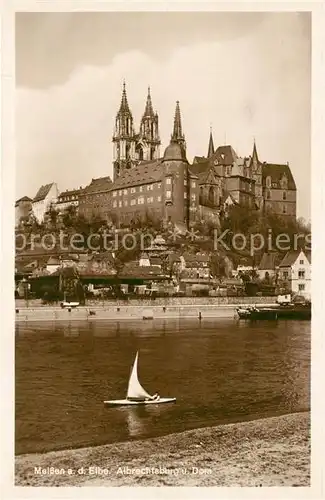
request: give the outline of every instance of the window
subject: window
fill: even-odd
[[[191,197],[192,201],[195,201],[196,199],[196,194],[192,194]]]
[[[122,201],[119,201],[119,207],[122,207]]]
[[[128,202],[126,199],[124,202],[124,206],[128,206]]]
[[[157,188],[160,189],[161,189],[161,182],[160,182],[157,184]]]
[[[134,198],[132,201],[131,199],[130,205],[132,206],[136,204],[136,200]]]
[[[153,190],[153,185],[151,184],[149,185],[147,185],[147,191]]]
[[[286,200],[287,198],[287,193],[284,191],[282,196],[283,200]]]
[[[168,177],[166,179],[166,184],[169,185],[171,184],[171,179],[172,178]]]
[[[153,197],[148,197],[147,199],[147,203],[153,203]]]
[[[194,181],[192,181],[191,186],[192,188],[196,188],[196,182]]]
[[[127,195],[128,194],[128,190],[126,189],[124,189],[123,192],[124,195]]]
[[[158,196],[157,199],[158,202],[161,202],[161,196]]]
[[[270,190],[267,190],[266,195],[267,199],[270,199],[271,198],[271,194]]]
[[[303,265],[304,264],[304,260],[302,258],[300,261],[300,265]]]
[[[113,203],[113,207],[117,207],[117,203],[115,200]]]
[[[305,284],[299,284],[298,287],[299,291],[304,291],[305,289]]]
[[[139,192],[142,192],[143,190],[143,186],[140,186],[139,188]]]
[[[119,190],[119,196],[122,196],[122,190]]]
[[[187,199],[187,193],[185,190],[184,195],[184,199]]]
[[[166,198],[169,199],[171,198],[171,191],[166,191]]]
[[[287,210],[286,209],[286,205],[283,205],[283,214],[286,214]]]
[[[283,277],[284,279],[288,279],[288,272],[286,271],[283,272]]]
[[[117,192],[115,191],[113,191],[113,197],[116,197],[117,196]]]
[[[184,177],[184,186],[187,186],[187,177]]]
[[[136,192],[136,188],[132,187],[134,188],[131,188],[131,192],[132,194]]]
[[[298,278],[305,279],[305,271],[303,270],[299,270],[298,273]]]
[[[143,197],[139,197],[138,200],[138,204],[140,205],[144,204],[144,197],[142,196]]]

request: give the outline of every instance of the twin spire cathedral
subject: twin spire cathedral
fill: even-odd
[[[113,138],[113,159],[114,181],[126,170],[132,168],[141,161],[148,160],[157,160],[160,156],[160,146],[159,121],[157,112],[154,112],[149,86],[145,109],[140,124],[139,134],[135,132],[133,116],[129,106],[126,91],[125,83],[124,82],[120,107],[116,116]],[[174,128],[171,140],[180,143],[185,149],[185,139],[182,130],[179,103],[177,100],[174,124]]]

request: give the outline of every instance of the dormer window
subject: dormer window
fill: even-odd
[[[266,186],[269,188],[271,188],[272,183],[271,176],[267,176],[266,181]]]

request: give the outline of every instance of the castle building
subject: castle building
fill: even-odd
[[[160,155],[159,115],[154,110],[149,87],[144,112],[140,122],[139,133],[135,131],[133,116],[128,101],[125,83],[123,83],[121,102],[116,117],[113,138],[113,165],[114,179],[112,183],[110,178],[94,179],[80,197],[79,210],[88,218],[97,214],[106,219],[113,218],[118,224],[127,225],[147,214],[168,222],[183,224],[188,227],[192,222],[216,217],[230,205],[238,205],[249,209],[274,212],[278,215],[296,217],[296,187],[289,165],[277,165],[259,161],[255,139],[251,155],[247,157],[239,157],[231,145],[225,145],[214,148],[212,129],[210,132],[207,157],[195,157],[192,164],[189,164],[186,153],[186,142],[182,127],[180,106],[177,100],[171,137],[162,157]]]
[[[254,139],[252,155],[248,157],[239,157],[230,145],[219,146],[214,152],[212,132],[210,132],[207,158],[195,156],[191,168],[199,178],[199,201],[202,213],[202,207],[207,207],[215,209],[222,209],[224,204],[235,204],[249,208],[259,210],[265,213],[270,212],[280,216],[296,217],[296,186],[289,164],[274,164],[259,161],[256,144]]]
[[[160,141],[158,131],[158,117],[152,113],[151,97],[149,92],[145,112],[142,120],[140,130],[140,138],[143,139],[147,122],[151,123],[154,133],[147,129],[151,138],[146,138],[147,146],[143,150],[149,158],[142,161],[138,155],[132,167],[120,169],[111,188],[112,204],[112,210],[118,218],[120,223],[126,225],[136,219],[145,217],[147,213],[167,222],[179,223],[188,226],[191,219],[195,217],[198,204],[198,177],[190,171],[189,165],[186,155],[186,143],[182,128],[179,102],[176,103],[173,131],[171,135],[170,143],[167,147],[162,158],[158,157]],[[135,147],[135,151],[139,150],[139,142]]]
[[[78,213],[89,220],[95,217],[100,217],[104,220],[111,221],[111,194],[112,180],[108,175],[107,177],[92,179],[91,183],[87,186],[79,193],[78,202]]]
[[[82,188],[80,187],[79,189],[67,190],[63,192],[61,192],[58,196],[55,208],[58,212],[62,214],[65,210],[71,206],[74,206],[78,211],[79,201],[80,196],[82,193]]]

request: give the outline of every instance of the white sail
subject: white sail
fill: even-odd
[[[145,390],[141,385],[138,379],[137,369],[138,357],[138,352],[137,352],[134,363],[131,373],[129,381],[127,394],[127,398],[137,398],[142,399],[151,397]]]

